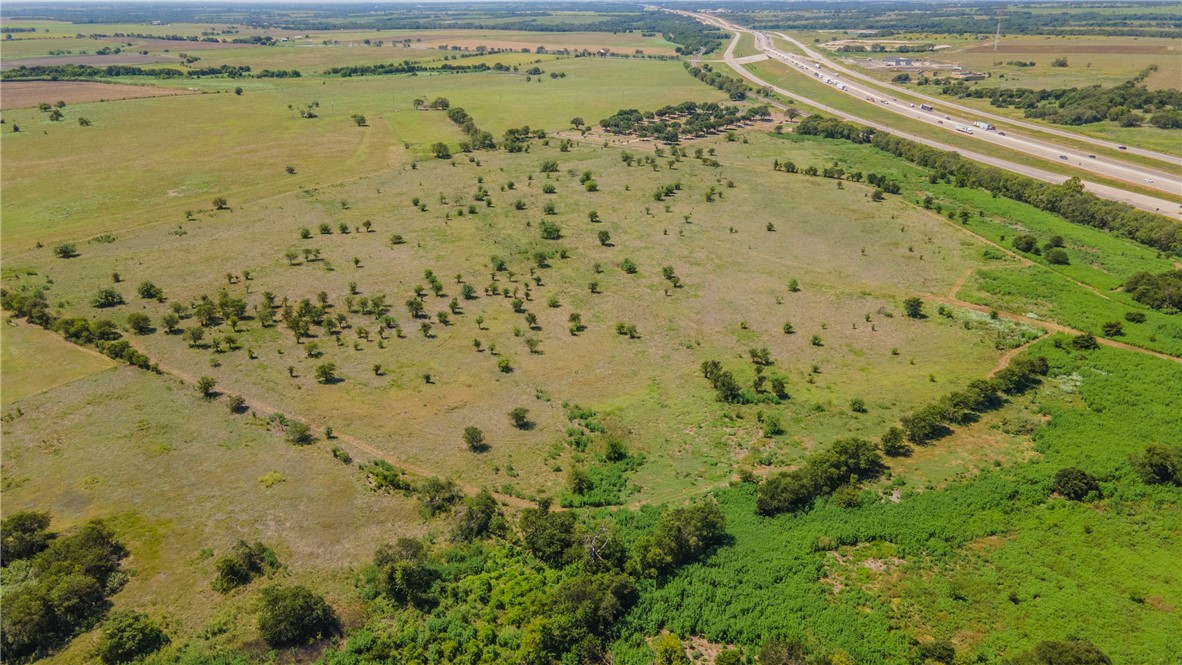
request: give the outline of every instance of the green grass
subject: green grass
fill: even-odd
[[[1050,356],[1053,374],[1032,402],[1049,420],[1035,435],[1037,455],[1030,463],[1011,463],[926,492],[905,484],[900,504],[883,499],[884,486],[864,494],[864,507],[846,510],[826,504],[804,514],[767,519],[754,516],[750,485],[717,493],[735,542],[644,595],[638,609],[631,614],[628,635],[652,635],[662,627],[683,636],[698,635],[710,641],[755,646],[770,637],[801,639],[825,654],[844,649],[861,661],[907,662],[908,640],[950,639],[964,654],[1012,657],[1040,641],[1075,634],[1093,641],[1116,662],[1166,663],[1172,658],[1170,609],[1182,601],[1171,581],[1182,525],[1177,489],[1143,485],[1128,466],[1128,457],[1148,441],[1168,439],[1182,424],[1177,394],[1164,395],[1161,387],[1182,382],[1182,366],[1109,348],[1076,356],[1043,342],[1032,351]],[[1051,476],[1060,468],[1074,465],[1100,476],[1106,499],[1095,506],[1048,497]],[[966,442],[957,434],[934,445],[955,449]],[[1003,410],[997,422],[1024,406],[1025,399]]]
[[[0,362],[0,374],[3,378],[1,392],[4,407],[26,398],[78,380],[113,367],[114,362],[100,355],[76,347],[54,334],[31,325],[16,322],[6,317],[0,335],[2,355]]]

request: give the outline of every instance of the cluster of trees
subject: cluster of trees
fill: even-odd
[[[947,95],[989,99],[992,106],[1022,108],[1026,117],[1042,119],[1055,124],[1074,125],[1088,124],[1108,120],[1115,121],[1126,127],[1134,127],[1141,124],[1145,117],[1133,112],[1138,111],[1150,114],[1149,123],[1164,130],[1182,128],[1182,91],[1174,89],[1150,90],[1141,84],[1148,75],[1158,69],[1153,64],[1135,77],[1116,86],[1105,88],[1099,85],[1080,87],[1035,90],[1027,88],[1005,88],[970,86],[960,81],[943,85],[942,92]]]
[[[964,390],[952,392],[935,402],[901,418],[902,431],[911,443],[925,444],[951,433],[951,426],[967,424],[976,421],[982,413],[998,408],[1002,403],[1002,395],[1018,395],[1037,385],[1049,371],[1048,360],[1042,356],[1020,356],[990,379],[974,380]],[[886,436],[896,440],[897,434],[893,431]]]
[[[700,368],[704,376],[716,392],[717,398],[720,402],[731,404],[777,403],[788,398],[785,381],[782,377],[765,375],[767,368],[773,365],[766,349],[752,349],[750,353],[755,374],[751,389],[744,389],[735,378],[732,372],[723,368],[718,360],[703,361]]]
[[[255,78],[298,78],[302,76],[301,72],[295,69],[287,70],[274,70],[264,69],[255,74]]]
[[[392,63],[369,65],[358,65],[331,67],[324,70],[324,74],[337,75],[343,77],[406,74],[415,74],[419,72],[440,73],[466,73],[490,71],[494,67],[484,63],[465,65],[446,63],[433,67],[408,60],[398,63]]]
[[[1138,272],[1131,275],[1122,288],[1135,300],[1155,309],[1167,310],[1182,310],[1182,271],[1175,270],[1155,275],[1147,272]]]
[[[756,510],[758,514],[768,516],[801,510],[811,506],[815,499],[829,495],[846,486],[856,490],[857,482],[879,476],[885,468],[877,446],[869,441],[857,438],[837,440],[829,447],[808,457],[800,468],[771,475],[756,491]]]
[[[1131,459],[1131,463],[1134,469],[1147,484],[1170,484],[1182,487],[1182,446],[1157,443],[1151,443],[1145,447],[1141,453],[1134,455]]]
[[[469,137],[461,146],[461,150],[465,152],[472,150],[491,150],[496,148],[496,144],[491,133],[479,129],[469,114],[462,107],[449,107],[446,111],[448,118],[454,123]]]
[[[108,597],[120,588],[127,578],[120,568],[120,561],[128,554],[107,525],[97,521],[91,522],[70,533],[58,534],[49,531],[50,517],[47,513],[17,512],[0,521],[0,543],[4,582],[4,610],[0,618],[0,643],[3,647],[5,661],[19,663],[46,657],[79,633],[92,627],[109,607]]]
[[[1064,239],[1060,236],[1056,235],[1047,240],[1040,249],[1037,238],[1031,234],[1020,234],[1011,241],[1012,246],[1017,250],[1025,253],[1043,254],[1048,262],[1055,265],[1067,265],[1071,262],[1064,248]]]
[[[713,103],[684,102],[677,105],[669,105],[651,112],[642,112],[635,109],[623,109],[598,123],[607,131],[616,134],[629,134],[657,138],[668,143],[675,143],[683,136],[701,136],[713,133],[759,117],[771,117],[767,106],[752,107],[745,109]]]
[[[145,68],[129,65],[113,65],[102,67],[74,64],[53,65],[22,66],[1,72],[0,79],[45,79],[49,80],[86,79],[114,77],[151,77],[167,79],[175,78],[224,77],[235,79],[249,75],[252,67],[227,65],[181,70],[170,68]]]
[[[105,355],[143,369],[157,369],[148,356],[134,349],[129,342],[123,339],[118,327],[114,322],[104,319],[89,319],[85,317],[59,317],[52,312],[43,287],[23,285],[14,290],[0,289],[0,304],[4,309],[33,324],[58,333],[73,343],[92,346]]]
[[[715,71],[711,65],[705,63],[699,67],[692,66],[688,61],[684,65],[689,73],[701,81],[726,93],[733,102],[745,100],[752,87],[744,80]]]

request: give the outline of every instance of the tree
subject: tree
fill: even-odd
[[[1045,252],[1045,257],[1049,263],[1056,265],[1069,265],[1070,261],[1069,257],[1065,250],[1061,248],[1055,247]]]
[[[289,421],[285,428],[286,433],[285,437],[288,442],[294,445],[307,445],[312,443],[315,438],[311,431],[311,429],[307,424],[297,421]]]
[[[67,259],[77,256],[76,246],[72,243],[62,243],[55,246],[53,251],[56,256],[60,258]]]
[[[163,290],[150,281],[143,281],[137,288],[137,293],[142,299],[151,300],[161,300],[163,297]]]
[[[150,318],[145,314],[136,312],[128,315],[127,321],[129,329],[138,334],[147,334],[151,332],[152,328]]]
[[[337,380],[335,363],[329,362],[318,365],[315,371],[315,376],[318,382],[324,384],[328,384],[335,383]]]
[[[481,538],[492,533],[503,531],[505,527],[504,519],[499,510],[496,499],[486,490],[482,490],[477,495],[467,498],[457,511],[451,537],[453,541],[466,542]]]
[[[542,221],[540,225],[540,231],[542,239],[551,240],[557,240],[562,238],[561,227],[556,223],[548,221]]]
[[[515,407],[507,413],[513,426],[519,429],[524,430],[530,429],[533,424],[529,419],[529,410],[524,407]]]
[[[198,347],[203,339],[205,334],[204,328],[200,326],[193,326],[185,330],[182,336],[188,343],[190,348]]]
[[[234,94],[237,96],[241,96],[243,93],[243,87],[239,86],[234,88]]]
[[[1073,467],[1067,467],[1056,472],[1052,486],[1053,491],[1072,501],[1081,501],[1086,499],[1091,495],[1100,496],[1100,486],[1096,479],[1081,469]]]
[[[92,306],[96,308],[107,308],[124,304],[125,300],[121,294],[113,289],[108,287],[104,287],[99,289],[91,301]]]
[[[1099,344],[1093,334],[1086,332],[1072,338],[1071,342],[1071,346],[1076,349],[1082,351],[1099,349]]]
[[[366,117],[360,114],[352,114],[351,118],[357,126],[362,127],[366,126],[367,122]]]
[[[1131,457],[1131,465],[1146,484],[1170,484],[1182,486],[1182,446],[1170,446],[1159,443],[1149,443],[1141,453]]]
[[[610,245],[611,235],[607,230],[600,230],[597,235],[599,241],[601,245],[606,247]]]
[[[793,121],[802,114],[800,110],[794,107],[789,107],[783,110],[785,115],[790,121]]]
[[[578,129],[584,125],[585,123],[582,117],[575,116],[577,117],[572,118],[570,122],[572,126]]]
[[[806,665],[808,661],[808,652],[804,645],[796,641],[788,642],[777,640],[770,640],[761,647],[757,661],[761,665]]]
[[[451,157],[450,149],[444,142],[437,142],[431,146],[432,152],[435,157],[441,159],[447,159]]]
[[[1103,336],[1110,337],[1124,336],[1123,326],[1120,321],[1110,321],[1102,324],[1101,328]]]
[[[215,396],[214,389],[216,385],[216,381],[214,378],[207,376],[203,376],[198,379],[196,386],[197,391],[206,399],[210,399]]]
[[[1011,243],[1014,249],[1027,253],[1037,251],[1037,240],[1033,235],[1025,234],[1015,236]]]
[[[904,299],[903,304],[904,312],[909,318],[918,319],[925,318],[923,311],[923,302],[920,298],[914,297]]]
[[[135,661],[158,650],[170,641],[167,635],[144,613],[132,610],[121,610],[112,613],[103,626],[103,632],[96,649],[100,659],[105,665],[116,665]]]
[[[52,537],[48,530],[51,519],[49,513],[24,511],[12,513],[0,522],[0,558],[6,565],[14,561],[31,558],[46,548]]]
[[[427,549],[423,542],[416,538],[400,538],[392,545],[388,544],[380,546],[374,556],[374,565],[378,572],[377,589],[383,594],[401,603],[416,603],[425,599],[437,575],[436,571],[430,566],[427,554]],[[495,511],[495,500],[493,506]]]
[[[472,426],[467,426],[463,431],[462,438],[465,443],[472,452],[484,452],[488,447],[483,432],[478,427]]]
[[[1112,665],[1112,660],[1091,642],[1070,635],[1065,641],[1049,640],[1038,643],[1031,651],[1021,654],[1013,661],[1015,665]]]
[[[227,200],[223,197],[217,197],[212,200],[213,206],[215,210],[224,210],[228,208]]]
[[[272,647],[295,646],[302,644],[309,644],[338,633],[339,623],[334,611],[323,598],[302,586],[281,587],[276,586],[263,589],[261,593],[262,607],[258,621],[259,635]]]

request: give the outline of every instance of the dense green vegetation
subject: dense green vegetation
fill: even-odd
[[[3,587],[4,611],[0,626],[5,661],[17,663],[32,661],[50,655],[76,635],[90,628],[110,606],[108,598],[126,582],[126,574],[121,571],[120,562],[127,553],[110,528],[101,522],[91,522],[69,533],[60,534],[49,532],[50,517],[43,513],[16,512],[5,517],[0,526],[0,538],[3,542],[3,569],[0,575]]]
[[[1133,299],[1156,309],[1182,310],[1182,271],[1177,270],[1155,275],[1144,272],[1132,274],[1124,286],[1125,291],[1129,293]]]
[[[1106,88],[1098,85],[1081,88],[1068,88],[1048,90],[1034,90],[1026,88],[1005,88],[970,86],[963,82],[947,82],[941,90],[944,95],[990,99],[991,105],[1004,108],[1013,107],[1024,109],[1025,116],[1063,125],[1080,125],[1109,120],[1117,121],[1123,126],[1138,126],[1147,119],[1136,112],[1149,113],[1148,123],[1162,129],[1182,129],[1182,91],[1170,89],[1151,91],[1139,84],[1156,69],[1156,65],[1120,85]]]

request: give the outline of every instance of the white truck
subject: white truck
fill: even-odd
[[[985,131],[990,131],[994,130],[994,126],[988,122],[982,121],[975,121],[973,124],[977,127]]]
[[[973,134],[973,130],[971,126],[960,124],[956,124],[955,127],[956,130],[967,134]]]
[[[841,84],[838,86],[840,90],[844,91],[848,91],[848,86],[845,84]]]

